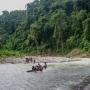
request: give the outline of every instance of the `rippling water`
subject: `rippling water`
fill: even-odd
[[[33,64],[0,64],[0,90],[70,90],[70,86],[78,83],[82,81],[82,79],[83,79],[90,74],[90,66],[88,65],[73,63],[67,63],[63,62],[65,63],[54,63],[50,64],[49,62],[47,70],[45,70],[42,72],[29,72],[27,73],[26,71],[31,69],[31,68]]]

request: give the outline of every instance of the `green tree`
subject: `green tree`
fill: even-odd
[[[38,38],[39,34],[39,26],[35,23],[34,23],[30,25],[30,37],[35,43],[36,48],[37,46],[37,53],[38,51],[38,40],[39,36]]]
[[[64,10],[58,10],[57,13],[53,13],[52,19],[53,19],[55,26],[55,28],[53,36],[56,40],[57,45],[56,43],[57,47],[57,52],[61,44],[62,50],[63,53],[63,46],[64,40],[63,42],[64,36],[64,32],[63,34],[64,30],[68,29],[67,28],[67,18],[66,14]]]

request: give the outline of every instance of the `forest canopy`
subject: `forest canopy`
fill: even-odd
[[[26,8],[26,10],[17,10],[9,12],[6,10],[7,11],[2,11],[3,13],[4,14],[0,15],[0,51],[15,51],[26,53],[38,53],[47,52],[64,53],[68,53],[74,49],[77,48],[85,52],[90,52],[90,0],[47,0],[35,0],[31,3],[27,3]]]

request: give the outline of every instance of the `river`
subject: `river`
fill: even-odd
[[[71,86],[74,85],[78,84],[86,77],[90,75],[90,61],[87,61],[84,60],[80,61],[69,62],[55,63],[48,63],[48,67],[47,69],[42,71],[41,73],[40,71],[34,72],[27,72],[25,71],[30,70],[33,64],[32,63],[24,64],[25,63],[12,64],[8,63],[4,64],[0,64],[0,90],[71,90]],[[42,65],[44,64],[42,63],[41,63]]]

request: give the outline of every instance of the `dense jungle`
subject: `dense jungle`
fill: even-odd
[[[27,3],[26,6],[25,4],[26,10],[17,10],[9,12],[6,10],[1,12],[4,14],[0,15],[0,57],[11,56],[15,56],[27,54],[33,55],[34,54],[59,54],[64,55],[62,54],[67,54],[73,51],[73,50],[78,51],[79,54],[86,53],[90,53],[90,0],[48,0],[35,0],[31,3]]]

